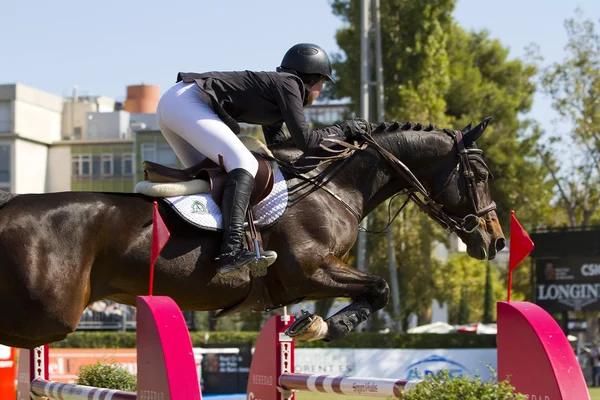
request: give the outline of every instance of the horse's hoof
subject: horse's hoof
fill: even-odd
[[[317,340],[325,338],[328,330],[328,324],[319,316],[303,311],[302,310],[302,315],[297,319],[286,329],[285,334],[292,338],[300,340]]]

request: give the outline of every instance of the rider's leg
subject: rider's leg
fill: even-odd
[[[218,259],[218,275],[237,275],[250,267],[252,263],[260,263],[265,266],[274,261],[277,255],[271,251],[265,251],[260,259],[244,247],[244,230],[243,226],[258,167],[256,159],[229,128],[200,98],[195,92],[197,88],[195,84],[177,85],[170,89],[161,99],[157,112],[159,122],[194,148],[218,164],[220,155],[222,156],[225,169],[229,174],[224,189],[221,206],[223,218],[223,240],[221,248],[221,254]]]
[[[206,158],[206,157],[180,136],[165,125],[163,121],[159,117],[158,122],[158,126],[164,137],[167,141],[185,168],[187,168],[197,164]]]

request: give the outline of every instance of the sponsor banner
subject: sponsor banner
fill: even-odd
[[[536,303],[550,313],[573,310],[578,311],[600,311],[600,256],[573,256],[557,259],[536,259]]]
[[[419,379],[427,375],[435,374],[443,370],[448,370],[451,376],[480,375],[483,381],[495,379],[486,365],[497,370],[497,358],[496,349],[340,349],[311,349],[297,348],[295,355],[295,369],[297,373],[387,378],[394,379]],[[98,362],[119,364],[132,374],[137,374],[136,349],[50,349],[49,365],[50,379],[57,382],[74,383],[81,368]],[[195,353],[197,365],[200,371],[202,355]]]
[[[497,369],[497,349],[369,349],[312,349],[296,348],[295,363],[296,372],[300,373],[342,375],[364,377],[372,377],[396,379],[421,379],[425,376],[437,374],[442,370],[447,370],[452,377],[479,375],[483,381],[495,381],[495,377],[487,366]]]

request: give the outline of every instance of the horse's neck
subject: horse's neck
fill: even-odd
[[[350,189],[347,196],[356,196],[356,188],[361,195],[360,204],[364,216],[368,214],[394,194],[411,187],[410,183],[401,177],[383,157],[374,149],[356,156],[355,166],[348,166],[345,180],[353,179],[354,191]],[[434,166],[453,149],[447,136],[440,132],[402,131],[397,133],[397,137],[393,138],[392,134],[383,135],[377,143],[393,154],[412,171],[423,184],[428,188],[431,179],[436,173]]]
[[[363,151],[358,151],[348,159],[335,162],[326,167],[320,167],[316,170],[337,170],[326,184],[329,189],[339,196],[350,206],[364,215],[368,214],[380,204],[392,195],[409,186],[408,182],[398,178],[398,173],[394,171],[385,159],[372,146]],[[412,171],[417,171],[436,162],[446,155],[452,147],[444,134],[439,132],[414,131],[410,130],[373,135],[380,145],[393,154]],[[277,159],[289,163],[302,155],[301,151],[291,146],[277,145],[271,148]],[[436,172],[429,169],[429,175]],[[315,175],[316,171],[310,174]]]

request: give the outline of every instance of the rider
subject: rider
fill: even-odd
[[[317,147],[323,138],[336,138],[344,140],[361,136],[361,129],[356,122],[352,121],[318,130],[310,129],[302,108],[313,103],[321,91],[325,81],[333,81],[331,63],[325,51],[315,44],[302,43],[293,46],[287,51],[275,72],[260,72],[244,71],[232,72],[178,73],[177,83],[162,96],[157,107],[157,119],[160,130],[185,167],[195,165],[206,156],[218,165],[220,156],[228,176],[222,197],[223,235],[217,273],[222,276],[239,274],[251,264],[260,262],[267,266],[275,260],[276,254],[270,250],[262,253],[269,261],[257,259],[255,255],[243,246],[244,222],[258,167],[256,159],[237,137],[240,132],[239,122],[261,125],[267,145],[280,140],[284,136],[283,125],[284,121],[296,146],[303,151]]]

